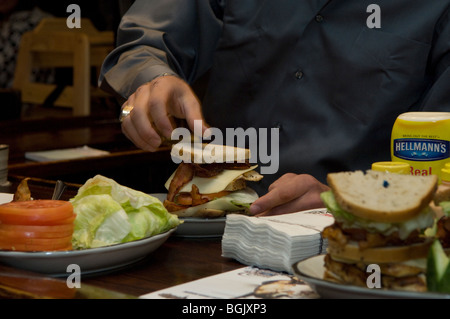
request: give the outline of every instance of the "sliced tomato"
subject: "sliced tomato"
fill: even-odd
[[[0,228],[0,237],[3,241],[4,238],[12,239],[31,238],[60,238],[65,237],[72,236],[73,232],[73,226],[67,230],[57,231],[50,229],[57,226],[33,226],[36,227],[46,227],[50,228],[48,231],[29,231],[17,229],[18,230],[5,230]],[[22,226],[23,225],[18,225],[19,227]]]
[[[64,250],[71,249],[71,236],[67,237],[59,238],[44,239],[40,238],[29,238],[17,239],[17,238],[12,241],[2,238],[0,240],[0,249],[4,250],[25,251],[45,251]]]
[[[57,233],[69,231],[73,231],[74,227],[73,223],[62,224],[58,225],[23,225],[1,224],[0,222],[0,231],[15,232],[20,232],[20,231],[24,232],[47,233]]]
[[[42,245],[20,244],[6,244],[4,245],[0,243],[0,250],[16,251],[31,252],[55,251],[68,251],[73,249],[72,244],[65,245],[60,247],[53,245]]]
[[[30,200],[32,201],[12,202],[0,205],[0,223],[22,225],[52,225],[73,222],[69,218],[74,218],[73,207],[71,203],[67,201],[57,200]]]
[[[20,238],[14,237],[0,237],[0,245],[7,244],[15,245],[16,244],[42,245],[52,245],[58,247],[60,247],[67,246],[69,242],[71,242],[72,237],[70,234],[69,236],[57,238],[32,238],[24,237]]]

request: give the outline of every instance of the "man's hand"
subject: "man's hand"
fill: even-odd
[[[310,175],[304,174],[297,175],[297,174],[290,173],[284,175],[269,186],[269,192],[263,196],[262,196],[251,205],[250,212],[253,215],[261,216],[268,215],[277,215],[296,212],[311,209],[324,207],[324,205],[320,198],[320,193],[329,190],[328,186],[319,182],[317,179]]]
[[[202,134],[207,128],[201,110],[201,106],[199,101],[192,90],[186,82],[175,76],[164,76],[156,78],[152,81],[141,86],[129,98],[124,104],[133,106],[132,112],[122,121],[122,131],[136,146],[144,150],[150,151],[154,151],[161,145],[162,141],[161,136],[170,139],[172,132],[175,127],[174,118],[182,119],[186,120],[189,128],[194,132],[194,120],[203,120]]]

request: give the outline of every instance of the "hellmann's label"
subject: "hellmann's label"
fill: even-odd
[[[449,158],[449,146],[450,142],[443,140],[419,139],[397,139],[393,141],[394,145],[394,156],[402,159],[414,161],[437,161]]]
[[[441,169],[446,163],[450,161],[450,113],[444,112],[408,112],[400,115],[395,122],[392,132],[391,141],[391,157],[392,161],[396,161],[407,162],[410,166],[410,173],[413,175],[427,175],[436,174],[439,178]]]

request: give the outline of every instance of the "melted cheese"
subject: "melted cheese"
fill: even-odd
[[[257,168],[257,165],[245,170],[225,170],[220,173],[216,176],[207,178],[195,176],[190,182],[183,186],[180,192],[190,192],[192,189],[192,185],[195,184],[199,189],[199,193],[203,194],[207,194],[216,193],[222,191],[231,183],[236,179],[242,175]],[[165,184],[166,189],[168,190],[171,182],[175,174],[175,171]]]

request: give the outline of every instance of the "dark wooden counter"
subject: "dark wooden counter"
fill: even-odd
[[[72,118],[53,118],[42,120],[12,121],[0,122],[0,144],[8,144],[10,148],[9,165],[8,169],[11,176],[23,176],[54,180],[60,179],[70,183],[82,184],[88,179],[98,174],[106,176],[115,180],[119,183],[148,193],[157,193],[164,192],[164,183],[177,166],[170,159],[169,147],[161,147],[158,152],[146,152],[136,148],[123,134],[118,120],[112,118],[90,117],[74,117]],[[67,161],[37,162],[30,161],[25,158],[25,152],[40,151],[80,147],[85,145],[110,152],[110,155],[91,158],[85,158]]]

